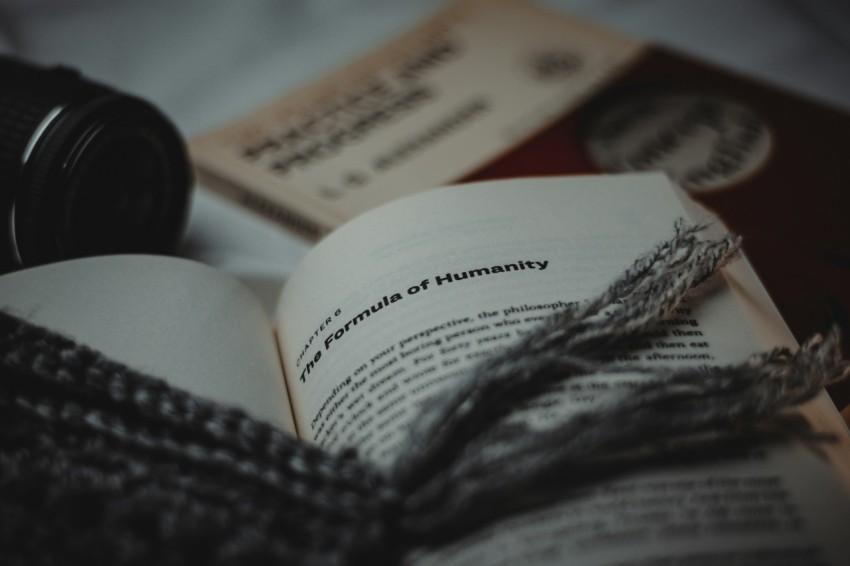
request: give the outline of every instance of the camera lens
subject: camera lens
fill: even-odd
[[[185,144],[174,126],[151,104],[82,78],[77,72],[63,67],[41,68],[0,56],[0,267],[3,271],[75,257],[113,253],[166,253],[173,250],[183,232],[192,177]]]

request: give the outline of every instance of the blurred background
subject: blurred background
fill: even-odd
[[[88,77],[151,100],[171,118],[187,138],[225,124],[258,104],[304,85],[400,33],[443,6],[439,0],[165,0],[0,0],[0,52],[47,64],[61,63],[78,68]],[[663,44],[850,111],[850,3],[837,0],[537,0],[541,4],[640,39]],[[282,283],[310,246],[297,238],[200,190],[195,195],[187,237],[179,253],[205,262],[242,278],[271,306]]]

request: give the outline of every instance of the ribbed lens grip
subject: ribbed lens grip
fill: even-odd
[[[38,127],[51,110],[68,101],[81,87],[76,87],[69,93],[69,87],[80,76],[76,72],[66,68],[39,69],[23,65],[13,60],[0,56],[0,138],[0,196],[4,201],[12,196],[8,194],[19,175],[24,150]]]
[[[0,188],[3,192],[5,198],[9,198],[7,191],[12,190],[20,171],[23,153],[37,127],[55,105],[56,101],[36,98],[27,93],[15,92],[14,88],[0,87]]]

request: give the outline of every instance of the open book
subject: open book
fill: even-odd
[[[144,256],[122,256],[81,259],[10,274],[0,278],[2,307],[31,321],[62,332],[122,362],[205,397],[234,405],[330,450],[351,446],[381,466],[391,462],[422,401],[462,375],[472,364],[512,342],[540,320],[597,294],[639,255],[670,236],[675,219],[688,216],[686,202],[661,174],[631,174],[614,176],[560,177],[478,183],[424,192],[379,207],[342,226],[310,252],[285,285],[273,321],[249,290],[228,276],[187,260]],[[814,450],[789,443],[767,446],[752,456],[629,474],[591,486],[574,499],[501,522],[451,546],[410,558],[429,564],[571,560],[585,564],[676,564],[704,560],[772,564],[845,564],[850,548],[845,529],[850,519],[848,434],[833,405],[822,395],[801,409],[813,429],[833,433],[837,439]],[[792,339],[744,260],[736,263],[666,321],[636,361],[657,364],[725,364]],[[557,404],[543,404],[530,418],[550,418],[628,390],[630,381],[609,378],[572,381]]]

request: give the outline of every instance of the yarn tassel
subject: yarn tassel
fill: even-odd
[[[404,502],[404,529],[421,541],[442,541],[491,520],[505,510],[505,501],[519,501],[547,485],[546,478],[558,477],[562,487],[580,471],[595,476],[613,461],[647,462],[671,455],[697,451],[727,441],[754,438],[753,427],[779,414],[784,409],[811,399],[827,383],[850,376],[850,364],[841,359],[838,330],[813,338],[794,353],[782,348],[756,356],[744,363],[711,369],[652,367],[604,361],[613,353],[630,347],[631,341],[672,311],[690,291],[736,257],[741,241],[730,236],[714,242],[698,238],[703,226],[687,227],[678,223],[674,237],[639,259],[599,296],[579,310],[557,316],[509,350],[471,370],[469,377],[425,407],[390,477],[407,493]],[[514,424],[510,442],[498,442],[498,424],[525,402],[549,391],[552,385],[583,375],[628,373],[644,374],[646,383],[617,398],[601,402],[544,431]]]

